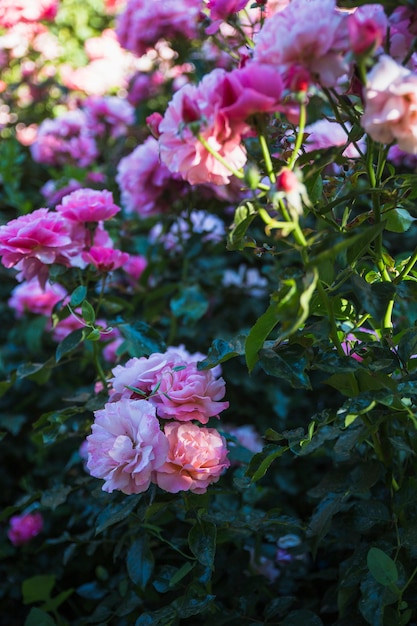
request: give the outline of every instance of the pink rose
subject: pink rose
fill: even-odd
[[[16,317],[20,318],[27,312],[33,313],[39,315],[50,316],[55,305],[66,297],[67,292],[62,286],[57,283],[53,285],[47,282],[43,289],[36,277],[31,280],[22,282],[13,289],[12,294],[8,302],[9,306],[15,311]]]
[[[88,447],[88,456],[87,467],[91,475],[104,480],[103,491],[109,492],[119,490],[128,495],[145,491],[151,483],[152,473],[163,465],[166,459],[169,447],[167,439],[160,429],[159,422],[156,416],[154,407],[145,400],[131,400],[123,399],[118,402],[107,403],[104,408],[95,412],[95,421],[92,427],[92,434],[87,437]]]
[[[172,209],[172,204],[185,187],[185,183],[178,174],[173,174],[164,163],[160,162],[158,143],[154,137],[148,137],[143,144],[136,147],[132,153],[121,159],[118,165],[116,180],[119,186],[121,194],[121,202],[127,214],[136,213],[142,217],[157,215]]]
[[[43,520],[42,515],[38,512],[33,513],[29,513],[21,515],[12,516],[10,520],[10,526],[8,532],[8,537],[13,544],[13,545],[18,546],[25,544],[40,533],[43,527]]]
[[[390,56],[382,55],[378,62],[368,75],[364,94],[365,108],[361,123],[365,131],[376,141],[387,144],[395,140],[400,149],[411,154],[417,154],[417,75],[397,63]]]
[[[208,428],[201,428],[194,424],[167,423],[164,430],[169,446],[166,462],[156,470],[153,480],[159,487],[170,493],[176,493],[180,491],[190,491],[197,494],[205,493],[209,485],[218,481],[221,475],[230,465],[227,456],[228,452],[224,438],[220,435],[216,429]]]
[[[208,5],[209,10],[210,8],[210,18],[213,20],[222,20],[227,19],[231,15],[240,11],[246,6],[248,0],[209,0]]]
[[[159,143],[161,160],[171,172],[178,174],[192,184],[211,183],[219,185],[228,184],[232,175],[230,169],[211,154],[198,138],[192,125],[199,125],[199,134],[210,147],[215,151],[235,170],[240,170],[246,162],[246,152],[241,140],[242,133],[248,130],[242,119],[234,120],[222,111],[226,86],[226,71],[217,69],[205,76],[198,86],[188,84],[175,93],[159,126]]]
[[[56,211],[66,218],[75,222],[85,223],[88,222],[98,222],[110,219],[122,209],[113,202],[113,196],[111,192],[107,190],[97,190],[86,188],[76,190],[62,198],[61,203],[56,207]]]
[[[353,51],[357,54],[369,53],[379,47],[385,39],[388,25],[388,19],[382,6],[378,4],[372,4],[356,8],[354,12],[348,16],[347,23],[348,25],[349,37]]]
[[[42,286],[44,285],[48,274],[47,265],[58,263],[70,267],[70,255],[76,252],[77,248],[71,238],[68,222],[58,213],[51,212],[43,207],[30,213],[17,218],[0,227],[0,254],[2,258],[2,263],[7,269],[15,266],[22,272],[21,276],[28,280],[37,275]]]
[[[106,273],[113,271],[123,266],[129,258],[129,254],[116,249],[99,246],[93,246],[88,250],[82,253],[82,259],[86,262],[94,266],[98,271]]]
[[[229,402],[219,402],[225,396],[225,381],[221,378],[215,379],[210,369],[199,371],[195,363],[189,363],[188,365],[171,368],[165,368],[159,381],[160,385],[155,395],[151,396],[150,400],[155,406],[159,417],[167,419],[175,419],[179,421],[187,421],[196,420],[203,424],[207,423],[210,417],[217,417],[219,413],[228,408]]]
[[[41,20],[53,20],[56,15],[58,7],[58,0],[0,0],[0,26],[6,28],[13,26],[21,22],[37,22]]]
[[[161,39],[169,41],[179,38],[192,39],[198,35],[198,24],[201,4],[200,0],[166,0],[150,3],[146,0],[129,0],[124,10],[118,17],[116,31],[121,45],[138,56],[142,56]]]
[[[114,96],[91,96],[83,101],[83,109],[87,115],[87,126],[94,136],[106,136],[107,133],[111,138],[116,138],[126,134],[128,126],[134,123],[135,112],[133,106],[125,99]]]
[[[262,29],[255,39],[254,61],[261,64],[271,65],[278,71],[284,72],[293,66],[301,66],[308,70],[312,77],[316,77],[324,86],[335,86],[339,78],[347,72],[348,66],[344,55],[348,48],[347,16],[337,10],[335,0],[293,0],[290,4],[267,19]]]

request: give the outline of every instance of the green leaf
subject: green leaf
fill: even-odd
[[[67,336],[63,340],[57,347],[56,352],[56,362],[59,362],[62,358],[64,356],[76,349],[85,338],[85,329],[78,329],[73,331]]]
[[[250,202],[246,202],[246,203],[238,207],[235,212],[234,221],[232,228],[229,234],[227,248],[230,250],[243,250],[247,243],[245,235],[249,227],[256,216],[257,212],[254,207]]]
[[[396,290],[395,286],[391,283],[385,282],[368,284],[364,279],[357,275],[352,275],[351,281],[355,295],[363,309],[373,317],[376,322],[380,323],[385,315],[389,301],[393,298]]]
[[[367,564],[370,571],[375,580],[384,586],[389,586],[396,583],[399,577],[397,567],[394,561],[384,552],[380,548],[372,547],[369,551],[367,557]]]
[[[403,362],[407,364],[407,362],[411,356],[417,354],[417,329],[410,329],[402,336],[398,346],[398,354]]]
[[[149,546],[148,538],[145,534],[132,544],[128,551],[126,563],[129,576],[133,583],[144,590],[152,574],[154,567],[154,558]]]
[[[87,294],[87,289],[84,285],[80,285],[72,292],[70,302],[70,306],[74,308],[80,306],[85,299]]]
[[[120,503],[110,503],[98,516],[96,522],[96,530],[95,534],[97,535],[109,527],[126,519],[136,507],[141,498],[141,493],[136,496],[130,496],[126,498]]]
[[[262,347],[266,339],[279,321],[278,312],[279,312],[280,304],[274,301],[273,301],[263,315],[260,316],[255,324],[251,329],[246,339],[245,347],[246,363],[250,373],[258,360],[258,352]]]
[[[255,482],[261,479],[266,473],[273,461],[283,455],[283,454],[290,449],[286,446],[278,447],[272,444],[271,444],[264,447],[262,451],[254,455],[246,472],[246,475],[250,477],[252,482]]]
[[[164,352],[166,349],[166,345],[161,335],[149,325],[140,321],[138,321],[132,324],[122,323],[118,327],[127,341],[127,350],[132,357],[137,357],[148,356],[153,353],[158,352]]]
[[[184,323],[196,321],[202,317],[207,311],[209,304],[207,297],[197,285],[193,285],[182,288],[179,294],[171,299],[170,306],[172,312],[176,318],[183,317]]]
[[[368,225],[363,232],[357,233],[353,236],[351,234],[352,240],[348,248],[346,256],[347,264],[352,266],[369,248],[369,246],[374,240],[385,228],[385,223],[381,222],[371,226]]]
[[[309,610],[301,609],[299,610],[291,611],[283,621],[279,621],[281,626],[323,626],[323,622],[318,615]]]
[[[87,324],[92,325],[94,324],[96,318],[94,309],[92,305],[86,300],[85,299],[82,303],[82,316],[84,320]]]
[[[55,575],[38,575],[24,580],[22,584],[22,588],[23,604],[29,604],[47,600],[50,598],[51,592],[55,584]]]
[[[311,389],[310,379],[305,372],[308,361],[306,357],[298,354],[292,354],[290,348],[288,351],[284,348],[280,352],[270,349],[262,349],[259,353],[260,364],[267,374],[280,378],[288,382],[292,387],[297,388]]]
[[[214,559],[216,551],[216,543],[217,529],[214,523],[198,519],[194,526],[189,530],[188,539],[190,550],[200,563],[206,567],[213,569],[214,565]]]
[[[47,508],[54,510],[60,505],[66,502],[68,496],[72,489],[70,486],[60,485],[55,488],[53,488],[43,492],[41,500],[41,505]]]
[[[47,613],[40,609],[35,607],[32,607],[25,621],[24,626],[56,626],[55,620]]]
[[[188,575],[189,572],[193,570],[196,564],[189,561],[187,561],[173,574],[169,581],[169,588],[173,587],[177,584],[184,578]]]
[[[246,337],[240,335],[229,341],[227,341],[220,339],[215,339],[208,351],[206,359],[202,361],[198,362],[197,366],[199,370],[211,368],[230,359],[244,354],[244,344]]]
[[[382,215],[386,221],[385,226],[388,231],[400,233],[407,231],[411,226],[413,222],[417,218],[412,217],[409,212],[405,209],[401,208],[397,208],[387,212]]]

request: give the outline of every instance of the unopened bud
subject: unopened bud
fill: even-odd
[[[156,112],[154,112],[146,118],[146,123],[152,135],[155,139],[158,139],[161,133],[160,134],[159,127],[161,120],[162,122],[163,117],[160,113]]]
[[[282,191],[286,193],[290,193],[296,191],[299,187],[299,181],[297,177],[292,170],[288,169],[284,169],[277,178],[276,185],[278,191]]]

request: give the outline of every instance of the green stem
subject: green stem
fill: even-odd
[[[107,384],[107,380],[104,371],[100,362],[98,346],[98,344],[95,340],[93,343],[93,356],[96,369],[99,376],[100,380],[106,390]]]
[[[200,134],[198,134],[197,137],[200,142],[207,151],[219,162],[230,171],[233,175],[242,180],[244,177],[244,173],[235,169],[228,163],[226,159],[219,154],[215,149],[211,147],[204,137]]]
[[[400,283],[410,272],[413,268],[415,264],[417,261],[417,247],[416,249],[399,275],[393,282],[396,283]]]
[[[303,102],[300,106],[300,111],[299,126],[297,135],[296,140],[292,154],[288,162],[288,168],[292,170],[294,168],[296,161],[298,157],[299,150],[300,150],[303,142],[305,125],[306,125],[306,106]]]
[[[317,285],[320,296],[326,308],[331,327],[330,335],[334,345],[339,355],[345,356],[345,353],[341,344],[338,334],[337,329],[332,303],[325,290],[320,280],[318,280]]]
[[[276,182],[276,178],[272,162],[270,153],[266,139],[264,133],[260,132],[258,135],[259,140],[262,152],[265,162],[266,172],[273,186]]]

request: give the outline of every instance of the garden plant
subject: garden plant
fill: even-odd
[[[0,582],[0,626],[252,626],[401,626],[417,624],[417,46],[417,2],[413,0],[257,0],[0,0]]]

